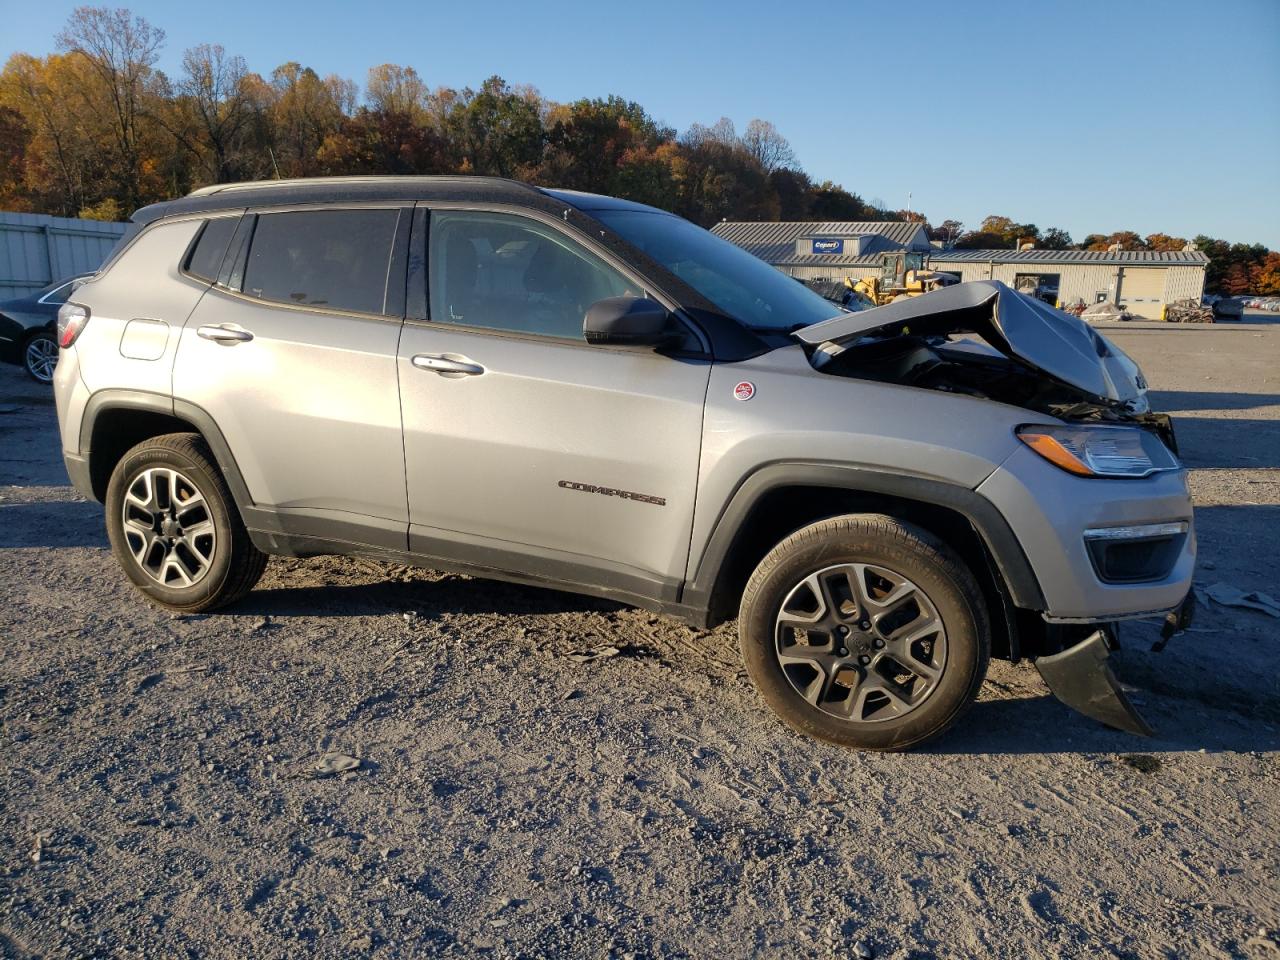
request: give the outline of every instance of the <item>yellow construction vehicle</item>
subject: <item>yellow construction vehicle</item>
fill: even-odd
[[[883,254],[880,275],[858,279],[846,278],[845,285],[862,299],[875,306],[887,304],[903,297],[914,297],[938,288],[959,282],[954,275],[925,269],[923,252],[902,251]]]

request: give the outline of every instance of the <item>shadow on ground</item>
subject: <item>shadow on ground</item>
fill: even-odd
[[[96,503],[67,501],[0,503],[0,549],[44,547],[53,548],[75,547],[104,548],[109,546],[103,522],[101,505]]]
[[[390,612],[415,612],[425,616],[445,614],[545,614],[619,611],[626,608],[620,604],[545,588],[529,587],[497,581],[446,575],[439,579],[386,580],[374,583],[267,587],[254,590],[243,600],[225,611],[228,615],[288,617],[343,617],[384,615]]]

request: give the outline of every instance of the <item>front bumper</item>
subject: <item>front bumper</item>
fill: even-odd
[[[1012,527],[1038,580],[1046,602],[1045,619],[1057,623],[1091,623],[1159,614],[1177,607],[1189,592],[1195,563],[1196,545],[1191,502],[1185,471],[1167,471],[1141,479],[1100,480],[1077,477],[1052,466],[1026,447],[1014,453],[976,489],[997,507]],[[1187,533],[1167,575],[1156,580],[1119,583],[1104,583],[1099,577],[1083,534],[1088,529],[1171,522],[1187,522]]]
[[[1087,716],[1111,727],[1142,736],[1151,736],[1154,731],[1128,699],[1108,663],[1109,650],[1112,645],[1107,628],[1099,628],[1083,641],[1060,653],[1036,658],[1035,666],[1055,697],[1068,706]]]
[[[1155,732],[1128,698],[1108,662],[1110,650],[1118,647],[1114,626],[1103,626],[1093,632],[1082,641],[1059,653],[1035,658],[1034,663],[1051,692],[1064,704],[1108,726],[1142,736],[1150,736]],[[1161,650],[1171,636],[1189,626],[1194,608],[1194,594],[1189,593],[1167,618],[1159,640],[1154,649]]]

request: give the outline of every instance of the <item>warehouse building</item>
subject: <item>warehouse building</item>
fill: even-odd
[[[1164,306],[1172,301],[1202,297],[1208,257],[1196,249],[1173,252],[1133,251],[1094,251],[1023,249],[940,250],[931,246],[922,224],[882,222],[725,222],[715,225],[712,232],[740,246],[793,277],[804,280],[859,278],[878,275],[884,253],[906,250],[924,253],[927,268],[956,275],[962,281],[994,279],[1059,306],[1108,302],[1119,304],[1136,317],[1161,320]]]

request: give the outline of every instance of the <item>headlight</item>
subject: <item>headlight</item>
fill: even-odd
[[[1157,472],[1179,468],[1179,462],[1155,435],[1141,428],[1088,425],[1023,425],[1015,431],[1020,440],[1045,459],[1064,470],[1080,476],[1099,478],[1142,478]]]

